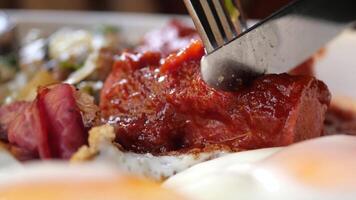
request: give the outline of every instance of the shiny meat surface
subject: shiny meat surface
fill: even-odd
[[[200,60],[204,53],[201,42],[194,42],[190,46],[178,53],[160,61],[160,54],[152,53],[137,54],[123,53],[116,62],[111,73],[106,81],[101,94],[101,102],[102,116],[104,120],[115,126],[118,141],[125,149],[140,153],[149,152],[157,154],[162,154],[172,151],[183,151],[195,148],[205,148],[211,146],[224,146],[236,151],[243,150],[286,145],[306,139],[321,136],[323,129],[323,123],[326,111],[330,101],[330,94],[325,84],[309,76],[293,76],[285,74],[275,75],[266,75],[255,80],[249,85],[237,92],[231,93],[217,91],[207,86],[202,80],[200,74]]]

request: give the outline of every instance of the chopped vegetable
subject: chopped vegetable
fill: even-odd
[[[225,4],[228,12],[231,17],[231,20],[232,18],[233,22],[236,22],[236,18],[237,19],[241,17],[241,13],[239,11],[236,7],[235,2],[232,0],[225,0]]]
[[[15,75],[16,71],[15,67],[11,66],[10,66],[7,64],[1,62],[1,59],[0,62],[0,83],[2,82],[6,82],[12,79]]]
[[[100,25],[96,27],[95,30],[96,33],[103,34],[103,35],[115,33],[115,34],[119,32],[120,31],[118,27],[110,25]]]
[[[100,93],[101,90],[103,86],[103,82],[101,81],[83,81],[76,85],[76,87],[82,92],[88,94],[94,97],[96,103],[99,103]]]
[[[118,27],[116,27],[108,25],[102,25],[97,27],[94,33],[93,41],[93,47],[94,49],[107,48],[119,48],[120,42],[119,31]]]
[[[68,61],[61,61],[63,62],[59,62],[61,63],[59,64],[61,68],[72,70],[76,70],[80,69],[83,65],[83,64],[76,63]]]
[[[98,52],[94,52],[88,57],[83,67],[71,74],[65,82],[71,84],[76,84],[83,80],[89,76],[94,72],[97,67],[96,62],[98,58]]]
[[[22,88],[17,97],[17,100],[30,101],[34,100],[37,94],[37,90],[40,86],[41,87],[56,83],[58,82],[57,80],[53,78],[52,74],[51,74],[47,71],[43,70],[39,72],[38,72],[27,85],[23,88]]]
[[[78,30],[62,29],[51,36],[49,43],[49,55],[51,59],[55,59],[59,61],[66,61],[71,60],[76,61],[79,63],[83,62],[92,49],[92,35],[90,32],[82,30]]]

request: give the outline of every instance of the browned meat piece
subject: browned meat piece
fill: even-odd
[[[101,94],[101,106],[103,118],[116,127],[117,141],[127,150],[143,153],[148,152],[159,154],[175,151],[181,151],[217,145],[232,148],[234,151],[286,145],[310,138],[317,137],[322,134],[325,115],[330,99],[330,94],[324,83],[308,76],[291,76],[286,74],[274,75],[266,75],[255,80],[249,85],[237,92],[231,93],[217,91],[209,87],[202,81],[200,73],[200,60],[204,52],[201,42],[194,42],[186,49],[161,61],[159,55],[154,53],[136,54],[126,53],[120,56],[105,84]]]

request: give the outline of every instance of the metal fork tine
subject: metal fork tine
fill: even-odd
[[[204,20],[205,16],[200,14],[204,13],[198,0],[184,0],[184,2],[189,12],[202,40],[205,46],[207,52],[211,52],[214,50],[213,43],[213,42],[209,40],[208,31],[209,33],[210,28],[208,24],[204,24]]]
[[[200,2],[204,11],[205,15],[207,19],[213,34],[214,38],[216,42],[216,46],[214,46],[214,49],[219,47],[225,44],[225,42],[222,34],[219,29],[217,20],[213,14],[212,9],[209,5],[207,0],[200,0]]]
[[[239,14],[235,16],[230,16],[229,18],[231,23],[235,30],[238,36],[240,34],[247,29],[247,25],[245,17],[243,11],[242,13],[242,9],[241,5],[240,0],[230,0],[233,5],[235,12]]]
[[[202,39],[206,49],[207,53],[211,53],[211,52],[227,43],[232,40],[241,33],[241,26],[245,25],[241,23],[240,18],[233,19],[228,12],[226,8],[223,0],[184,0],[185,4]],[[239,8],[234,7],[239,14]],[[234,0],[230,0],[232,4]],[[239,24],[233,24],[237,22]]]
[[[227,42],[232,40],[235,36],[236,38],[237,33],[233,27],[231,19],[226,12],[226,10],[222,4],[221,0],[212,0],[219,18],[224,31],[226,36]]]

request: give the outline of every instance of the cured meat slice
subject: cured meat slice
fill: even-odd
[[[72,154],[76,152],[79,147],[86,144],[87,132],[84,125],[80,109],[77,104],[77,99],[80,100],[80,96],[76,98],[76,90],[71,86],[67,84],[60,84],[40,89],[36,99],[32,102],[24,102],[14,103],[0,108],[0,122],[3,136],[8,142],[19,158],[35,158],[39,157],[43,159],[54,158],[61,158],[66,159],[70,158]],[[88,103],[87,99],[84,103]]]
[[[28,154],[39,156],[42,158],[50,158],[50,152],[48,144],[48,136],[47,127],[38,107],[39,102],[36,100],[31,104],[30,104],[16,116],[17,117],[10,122],[7,132],[10,144],[20,148],[24,150]]]
[[[2,106],[0,108],[0,140],[4,141],[8,141],[7,134],[6,132],[11,121],[15,119],[18,114],[19,113],[23,112],[23,110],[31,103],[27,102],[16,102],[11,104]]]
[[[66,84],[58,85],[52,88],[44,88],[40,90],[37,98],[40,103],[39,105],[40,109],[43,113],[46,119],[46,124],[48,127],[48,139],[49,145],[51,152],[51,157],[69,159],[73,153],[77,151],[79,147],[86,143],[87,136],[80,111],[76,103],[74,96],[75,91],[73,87]]]

